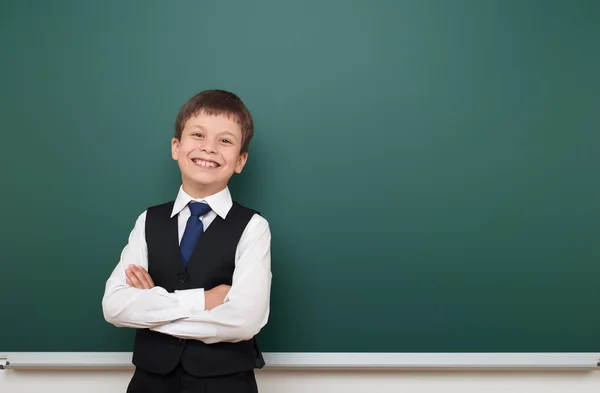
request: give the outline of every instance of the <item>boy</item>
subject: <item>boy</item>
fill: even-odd
[[[233,202],[227,186],[232,174],[241,172],[248,158],[248,147],[253,134],[253,119],[243,103],[234,93],[220,90],[209,90],[197,94],[182,107],[175,122],[175,135],[171,142],[172,158],[178,162],[182,183],[175,201],[149,208],[139,216],[118,263],[107,282],[102,304],[105,319],[117,327],[137,328],[132,359],[136,369],[128,387],[128,393],[258,392],[253,369],[263,367],[264,361],[253,337],[267,324],[271,282],[270,259],[271,236],[268,222],[256,212]]]

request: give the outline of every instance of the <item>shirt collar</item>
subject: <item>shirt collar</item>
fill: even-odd
[[[188,194],[183,189],[181,185],[178,194],[173,206],[173,209],[171,214],[171,218],[180,213],[187,205],[191,201],[204,202],[208,204],[215,213],[223,219],[225,219],[233,204],[230,192],[227,186],[221,191],[204,198],[194,198]]]

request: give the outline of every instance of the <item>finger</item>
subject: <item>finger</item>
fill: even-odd
[[[147,284],[147,288],[145,289],[150,289],[154,287],[154,284],[152,279],[148,272],[141,266],[136,266],[136,270],[140,273]]]
[[[129,285],[135,288],[142,289],[142,285],[141,284],[131,269],[127,269],[126,271],[127,281],[129,281]]]
[[[149,285],[149,289],[153,288],[155,286],[151,277],[148,272],[144,269],[144,267],[136,265],[136,269],[142,273],[144,278],[148,284]]]
[[[143,287],[143,289],[149,289],[151,288],[147,278],[149,276],[145,270],[137,268],[135,268],[134,271],[135,276],[136,276],[141,283]]]
[[[131,284],[130,285],[134,287],[139,289],[143,289],[143,285],[142,284],[131,269],[127,269],[126,272],[127,277],[130,281]]]

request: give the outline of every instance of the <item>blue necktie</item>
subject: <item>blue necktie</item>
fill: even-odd
[[[180,250],[182,261],[186,267],[198,240],[203,233],[203,224],[200,218],[211,210],[210,206],[208,204],[196,202],[190,202],[188,206],[190,210],[191,214],[187,222],[185,231],[180,244]]]

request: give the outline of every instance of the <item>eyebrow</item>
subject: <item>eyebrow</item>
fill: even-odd
[[[229,131],[223,131],[219,134],[227,134],[234,138],[235,139],[237,139],[237,136],[231,132]]]

